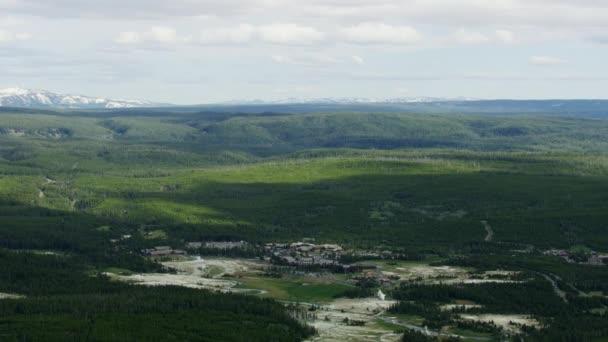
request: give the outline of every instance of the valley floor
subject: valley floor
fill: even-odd
[[[309,273],[305,275],[285,275],[280,278],[270,278],[264,274],[270,265],[267,261],[254,259],[205,257],[178,257],[174,260],[161,262],[164,266],[173,269],[173,273],[118,273],[106,272],[112,279],[147,286],[173,285],[231,293],[241,293],[277,299],[286,305],[300,306],[309,311],[305,322],[317,329],[318,334],[309,341],[399,341],[402,329],[411,329],[433,336],[458,336],[466,340],[477,341],[493,340],[492,335],[461,332],[447,328],[436,330],[425,327],[419,319],[412,317],[403,319],[387,311],[398,302],[390,299],[383,299],[373,296],[362,298],[339,298],[340,292],[353,287],[349,281],[361,274],[348,275],[325,273]],[[391,262],[370,260],[366,263],[378,267],[378,274],[391,277],[396,281],[390,286],[381,289],[389,292],[391,287],[406,283],[429,284],[444,284],[517,283],[508,279],[518,273],[499,270],[475,273],[469,268],[446,266],[433,266],[423,262]],[[462,314],[461,319],[476,322],[491,322],[510,334],[517,334],[522,331],[517,327],[523,325],[540,327],[540,323],[528,315],[480,314]],[[455,303],[442,306],[442,310],[450,311],[465,306],[472,308],[481,306],[468,303]]]

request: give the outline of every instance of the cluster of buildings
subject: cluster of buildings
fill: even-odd
[[[316,244],[308,242],[295,242],[293,243],[269,243],[264,245],[265,253],[270,256],[271,261],[278,264],[291,266],[327,268],[337,272],[344,272],[346,273],[377,268],[373,265],[365,265],[359,264],[349,265],[345,265],[340,262],[340,258],[345,250],[341,246],[334,244]]]
[[[182,256],[188,255],[187,251],[193,252],[194,251],[203,248],[222,250],[241,249],[247,247],[249,243],[242,241],[237,242],[189,242],[185,244],[185,250],[179,249],[175,249],[169,246],[158,246],[148,249],[141,250],[144,256],[159,257]]]
[[[592,253],[589,258],[587,262],[588,263],[592,265],[603,266],[608,265],[608,255],[604,254]]]
[[[608,254],[601,254],[597,252],[593,251],[585,254],[587,258],[586,262],[580,262],[574,259],[572,254],[568,250],[552,249],[544,252],[543,254],[545,255],[561,257],[568,262],[573,263],[589,264],[590,265],[603,266],[608,265]]]
[[[330,267],[339,265],[338,260],[344,249],[337,245],[317,245],[307,242],[296,242],[292,243],[267,243],[264,247],[266,254],[270,255],[271,259],[281,264],[292,266],[311,266]]]
[[[248,243],[244,241],[233,242],[231,241],[212,241],[210,242],[188,242],[186,245],[186,249],[198,249],[202,248],[213,249],[225,250],[236,249],[242,249],[247,247]]]
[[[322,244],[318,245],[306,242],[296,242],[292,243],[269,243],[264,246],[265,251],[273,259],[283,264],[294,266],[319,266],[323,267],[338,266],[339,264],[338,260],[343,250],[341,246],[333,244]]]
[[[196,254],[203,249],[222,251],[251,248],[260,252],[259,256],[263,256],[272,263],[278,265],[300,267],[324,268],[333,272],[348,273],[363,271],[371,271],[365,273],[361,279],[353,279],[360,282],[370,281],[382,285],[394,280],[383,276],[381,272],[373,272],[377,266],[359,263],[355,264],[343,264],[341,259],[348,257],[358,259],[384,257],[391,257],[390,252],[350,251],[346,252],[339,244],[316,244],[308,239],[303,242],[283,243],[268,243],[264,245],[251,245],[245,241],[223,241],[187,242],[184,246],[184,250],[165,246],[157,246],[153,248],[141,250],[143,255],[153,257],[185,256],[189,253]]]

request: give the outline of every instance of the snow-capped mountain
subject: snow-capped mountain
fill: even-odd
[[[23,107],[46,108],[84,109],[107,108],[124,108],[147,107],[161,106],[161,104],[140,100],[120,100],[97,98],[78,95],[57,94],[48,91],[17,88],[9,88],[5,89],[0,89],[0,107]]]
[[[289,98],[274,100],[235,100],[221,103],[227,105],[249,105],[290,104],[372,104],[389,104],[412,103],[431,103],[435,102],[464,101],[475,101],[479,99],[465,97],[451,98],[429,97],[411,97],[389,98],[379,99],[351,97],[353,98],[335,98],[331,97],[325,98],[295,98],[291,97]]]

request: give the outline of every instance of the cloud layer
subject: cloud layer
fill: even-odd
[[[0,28],[0,44],[3,43],[9,43],[21,41],[25,41],[31,39],[32,35],[30,33],[24,32],[14,32]]]
[[[534,56],[529,59],[530,64],[537,66],[553,66],[565,63],[565,61],[559,58],[550,56]]]
[[[573,93],[602,98],[608,76],[604,61],[608,58],[608,1],[592,0],[188,0],[116,0],[94,1],[58,0],[0,0],[0,87],[17,85],[66,92],[88,93],[105,97],[137,97],[169,102],[198,103],[210,99],[222,100],[237,97],[265,97],[280,87],[282,95],[304,90],[312,96],[337,96],[390,97],[395,89],[408,89],[408,94],[416,96],[529,97],[569,97]]]
[[[426,35],[414,27],[402,25],[390,25],[378,22],[366,22],[355,25],[331,28],[324,30],[311,26],[306,26],[293,23],[279,23],[263,25],[239,24],[231,27],[227,26],[206,28],[197,33],[186,32],[182,35],[174,28],[163,26],[156,26],[140,31],[121,31],[115,37],[114,42],[123,45],[166,44],[184,43],[210,45],[249,45],[253,44],[302,45],[306,46],[336,44],[401,46],[423,46],[459,44],[466,45],[493,44],[510,44],[516,42],[516,36],[513,32],[503,29],[491,30],[487,32],[459,29],[451,33]]]
[[[435,24],[465,26],[488,25],[519,25],[542,26],[552,25],[565,26],[608,26],[608,6],[605,1],[589,0],[429,0],[422,1],[410,0],[231,0],[115,0],[93,1],[55,0],[0,0],[0,11],[16,15],[25,14],[45,17],[110,18],[118,20],[126,18],[139,18],[148,19],[174,17],[205,17],[228,18],[266,17],[265,20],[277,15],[282,19],[288,18],[306,20],[318,18],[334,18],[339,21],[355,21],[359,22],[374,21],[380,18],[390,21],[403,21],[421,24],[431,21]]]

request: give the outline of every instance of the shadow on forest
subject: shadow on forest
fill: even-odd
[[[108,218],[133,227],[143,223],[161,227],[169,232],[171,237],[187,240],[214,239],[242,239],[265,241],[274,239],[289,240],[313,237],[324,240],[358,243],[405,245],[451,245],[474,241],[483,241],[485,230],[480,221],[487,220],[492,225],[498,241],[527,243],[548,247],[568,247],[576,244],[599,245],[608,241],[608,233],[603,228],[608,219],[608,213],[602,204],[608,199],[608,185],[600,179],[569,176],[548,176],[481,172],[472,174],[364,175],[305,183],[230,183],[208,182],[186,186],[171,192],[104,192],[110,198],[128,199],[131,207],[145,217],[144,222],[130,219]],[[203,223],[175,222],[170,215],[163,215],[163,202],[185,215],[189,215],[188,206],[210,208]],[[148,200],[156,201],[158,207],[144,207],[140,204]]]

